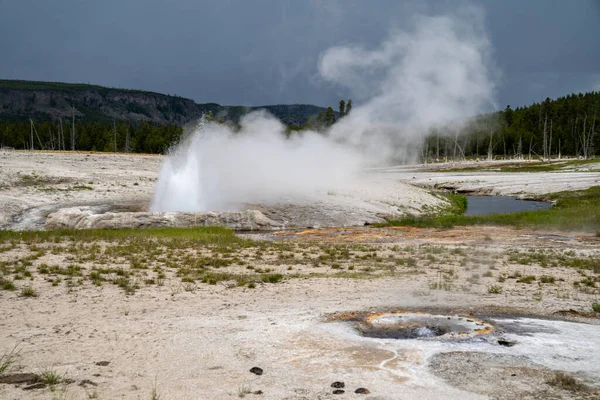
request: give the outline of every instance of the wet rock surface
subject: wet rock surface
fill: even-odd
[[[502,346],[509,347],[511,347],[517,344],[517,342],[515,341],[508,340],[503,338],[499,338],[497,341],[498,344]]]
[[[41,389],[46,388],[47,385],[45,383],[39,382],[25,387],[22,389],[27,391],[30,390]]]
[[[438,353],[431,358],[429,366],[433,373],[451,385],[467,391],[489,396],[495,399],[545,399],[552,398],[595,399],[600,398],[600,390],[582,384],[570,386],[552,383],[556,375],[555,371],[538,364],[523,356],[476,352],[458,352]],[[497,382],[494,386],[489,382]]]
[[[32,384],[38,382],[39,378],[38,375],[31,373],[16,373],[7,375],[0,377],[0,383],[7,384],[24,384],[22,383]]]
[[[254,210],[235,212],[205,212],[199,213],[177,212],[109,212],[97,214],[91,207],[73,207],[59,210],[48,215],[45,224],[46,230],[65,229],[116,229],[152,227],[176,227],[221,226],[241,231],[268,230],[279,229],[280,225],[266,217],[261,212]]]

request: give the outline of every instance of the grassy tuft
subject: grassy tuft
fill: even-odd
[[[556,387],[573,392],[578,392],[587,391],[587,386],[581,383],[577,380],[571,376],[559,371],[555,371],[554,375],[551,379],[547,381],[547,384]]]
[[[525,276],[518,279],[517,280],[516,282],[519,283],[525,283],[530,284],[536,280],[536,277],[531,275],[529,276]]]
[[[0,278],[0,288],[3,290],[13,291],[15,290],[15,286],[13,282],[9,280],[2,278]]]
[[[276,283],[280,282],[283,278],[283,275],[278,273],[274,273],[276,274],[263,274],[261,278],[262,282],[269,283]]]
[[[503,292],[502,286],[498,285],[492,285],[488,287],[488,293],[493,294],[499,294]]]
[[[28,286],[21,288],[21,296],[24,297],[38,297],[38,294],[33,287],[29,286]]]
[[[243,385],[239,387],[238,388],[238,396],[239,398],[243,398],[247,395],[252,393],[251,387],[247,385]]]
[[[12,366],[16,363],[19,357],[20,349],[18,349],[18,343],[9,352],[5,353],[0,356],[0,377],[5,373],[10,370]]]
[[[40,372],[38,375],[41,382],[46,384],[52,388],[56,385],[60,383],[62,379],[61,375],[55,370],[53,368],[49,368]]]

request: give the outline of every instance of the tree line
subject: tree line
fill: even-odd
[[[553,100],[547,98],[542,102],[513,109],[508,105],[504,110],[475,117],[459,130],[453,131],[441,128],[428,132],[421,146],[421,157],[423,161],[452,159],[457,160],[472,157],[492,159],[538,158],[545,159],[560,157],[567,155],[588,158],[594,157],[598,149],[597,137],[600,124],[600,91],[567,95]],[[183,128],[175,124],[168,125],[146,122],[113,121],[109,122],[87,122],[83,119],[74,121],[63,119],[43,122],[29,121],[0,121],[0,147],[22,149],[105,151],[155,153],[164,153],[175,143],[179,141],[183,133]],[[323,131],[352,111],[352,100],[340,100],[337,114],[331,106],[302,126],[288,126],[288,135],[295,130],[310,129]]]
[[[422,156],[423,160],[448,159],[463,159],[467,157],[517,159],[542,159],[559,158],[566,155],[587,158],[594,157],[598,149],[597,137],[600,126],[600,92],[590,92],[583,94],[573,94],[552,100],[548,97],[542,102],[523,107],[518,107],[513,110],[509,104],[504,110],[475,117],[459,132],[451,132],[442,130],[432,130],[426,138],[422,148]]]
[[[183,134],[183,128],[173,124],[166,125],[147,122],[139,122],[131,123],[126,121],[100,122],[88,122],[81,120],[74,122],[67,120],[48,121],[37,123],[31,119],[29,122],[23,121],[0,121],[0,148],[91,151],[130,152],[154,154],[166,152],[172,144],[177,143]]]

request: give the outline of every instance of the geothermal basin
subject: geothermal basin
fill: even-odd
[[[125,234],[106,230],[78,233],[61,229],[41,234],[5,232],[0,247],[1,283],[15,290],[0,290],[0,357],[18,345],[20,359],[0,380],[0,398],[48,399],[57,394],[66,398],[149,398],[154,388],[164,398],[238,399],[241,393],[248,398],[303,400],[359,397],[355,390],[366,387],[368,399],[433,399],[598,398],[600,354],[599,317],[591,308],[600,295],[595,264],[600,257],[600,238],[593,233],[540,231],[499,226],[467,226],[448,229],[401,227],[377,228],[362,225],[381,220],[391,212],[411,213],[430,212],[444,202],[428,189],[444,186],[496,195],[537,196],[554,191],[584,189],[598,184],[600,174],[579,172],[522,174],[432,174],[418,166],[393,168],[362,175],[352,188],[334,186],[312,198],[281,198],[274,202],[247,204],[245,209],[227,213],[153,213],[147,212],[163,157],[116,154],[13,152],[0,156],[0,226],[5,229],[44,229],[49,222],[72,221],[78,227],[118,227],[113,220],[131,227],[215,224],[213,220],[274,223],[276,228],[261,230],[251,235],[215,234],[218,241],[202,236],[202,229],[184,238],[137,229]],[[20,373],[37,373],[54,370],[65,380],[54,388],[2,382]],[[259,376],[249,371],[256,366],[265,372]],[[342,390],[331,386],[333,382],[345,382]]]

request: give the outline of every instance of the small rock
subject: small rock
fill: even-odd
[[[333,391],[333,394],[344,394],[345,392],[345,391],[341,389],[337,389]]]
[[[345,387],[345,383],[340,381],[335,381],[337,382],[333,382],[331,385],[332,388],[343,388]]]
[[[263,374],[263,369],[259,367],[254,367],[250,369],[250,372],[260,376],[261,375]]]
[[[24,387],[23,390],[28,390],[41,389],[46,387],[46,385],[47,384],[39,382],[41,383],[37,383]]]
[[[256,395],[262,395],[263,393],[263,391],[261,390],[256,390],[258,391],[254,391],[253,394]]]
[[[79,386],[85,387],[87,385],[97,386],[97,383],[94,382],[88,379],[83,379],[85,380],[80,381]]]
[[[366,388],[359,388],[355,390],[355,394],[368,394],[371,392]]]
[[[7,375],[0,377],[0,383],[9,384],[17,384],[26,383],[30,384],[37,383],[39,379],[37,375],[32,373],[14,373],[16,374]]]
[[[108,361],[100,361],[95,363],[98,366],[107,366],[111,363]]]
[[[517,342],[513,341],[510,341],[503,338],[501,338],[497,340],[497,343],[502,346],[508,347],[512,347],[512,346],[516,345]]]

